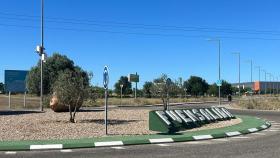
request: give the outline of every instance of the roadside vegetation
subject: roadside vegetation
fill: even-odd
[[[233,106],[235,106],[239,108],[248,109],[268,110],[280,110],[280,97],[278,96],[262,96],[260,97],[256,96],[254,97],[249,97],[246,99],[242,99],[233,104]]]
[[[77,65],[70,59],[66,56],[55,52],[51,57],[48,58],[44,64],[43,74],[44,74],[43,80],[44,98],[43,102],[45,107],[49,107],[56,112],[70,111],[70,122],[74,122],[75,113],[78,111],[80,106],[104,106],[104,88],[96,86],[90,84],[92,79],[94,80],[92,72],[88,72]],[[206,80],[198,76],[190,76],[190,79],[184,80],[181,76],[177,79],[171,79],[167,74],[163,74],[158,77],[150,81],[145,82],[142,89],[137,89],[137,99],[134,99],[135,88],[133,88],[132,83],[128,81],[128,77],[124,75],[120,77],[118,81],[114,85],[114,89],[109,89],[109,105],[146,105],[163,104],[163,109],[167,109],[169,104],[172,103],[209,100],[211,101],[215,101],[218,94],[218,87],[215,83],[210,85]],[[38,98],[40,94],[40,61],[35,66],[31,68],[26,79],[26,83],[28,91],[28,95],[27,99],[39,101]],[[221,97],[226,97],[236,92],[235,88],[225,81],[222,81],[221,92]],[[19,94],[20,98],[12,100],[12,104],[22,106],[23,104],[23,99]],[[4,85],[0,82],[0,93],[3,91]],[[29,102],[28,100],[26,108],[30,106]],[[33,101],[31,107],[37,104]],[[13,95],[13,97],[18,95]]]

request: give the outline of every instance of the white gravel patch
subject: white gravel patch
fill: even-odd
[[[83,138],[102,137],[105,135],[104,116],[104,112],[100,111],[78,112],[76,115],[76,123],[69,123],[69,112],[61,113],[55,113],[49,109],[45,109],[45,113],[34,113],[15,115],[4,115],[0,116],[0,141],[7,140],[34,140],[57,139],[72,139]],[[108,114],[109,124],[108,129],[109,135],[137,135],[152,134],[157,133],[148,130],[148,124],[149,110],[141,110],[137,109],[133,110],[125,110],[116,109],[112,110],[109,110]],[[208,124],[200,128],[193,129],[186,131],[200,130],[212,128],[219,128],[236,124],[242,121],[239,119],[233,119],[235,120],[224,121],[216,123]]]

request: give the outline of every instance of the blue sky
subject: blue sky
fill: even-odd
[[[50,55],[55,51],[68,56],[84,69],[94,73],[92,84],[102,86],[102,74],[104,65],[108,65],[110,70],[110,89],[121,75],[138,72],[140,76],[140,85],[159,76],[164,72],[174,79],[181,77],[187,80],[191,74],[203,77],[211,84],[218,79],[218,43],[206,41],[207,38],[219,37],[221,41],[221,78],[231,82],[238,82],[237,56],[230,54],[235,51],[241,52],[241,81],[250,81],[250,65],[244,61],[252,59],[254,66],[259,65],[264,69],[276,76],[280,75],[279,70],[280,45],[279,1],[251,0],[236,0],[232,1],[218,0],[175,0],[171,1],[161,0],[104,0],[100,1],[94,0],[45,0],[45,14],[46,18],[45,41],[46,52]],[[0,82],[4,80],[4,69],[13,69],[28,70],[37,63],[38,57],[34,52],[36,45],[40,44],[40,0],[1,0],[0,5]],[[258,81],[258,72],[254,67],[253,79]],[[263,72],[260,79],[264,79]]]

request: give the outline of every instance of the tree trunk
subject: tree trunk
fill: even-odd
[[[72,123],[75,123],[72,113],[71,105],[69,105],[69,109],[70,117],[69,121]]]

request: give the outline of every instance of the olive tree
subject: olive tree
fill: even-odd
[[[75,116],[78,109],[83,103],[84,99],[87,97],[89,84],[87,79],[85,80],[83,72],[78,70],[75,71],[67,69],[63,71],[60,71],[57,79],[54,84],[52,88],[54,94],[57,98],[58,99],[60,104],[68,105],[69,109],[70,117],[70,122],[73,123],[75,122]]]
[[[159,97],[161,98],[163,102],[164,110],[167,110],[169,105],[169,93],[172,92],[172,82],[170,78],[165,74],[162,75],[162,76],[156,79],[154,79],[154,83],[151,89],[151,91],[154,97],[155,96]]]

